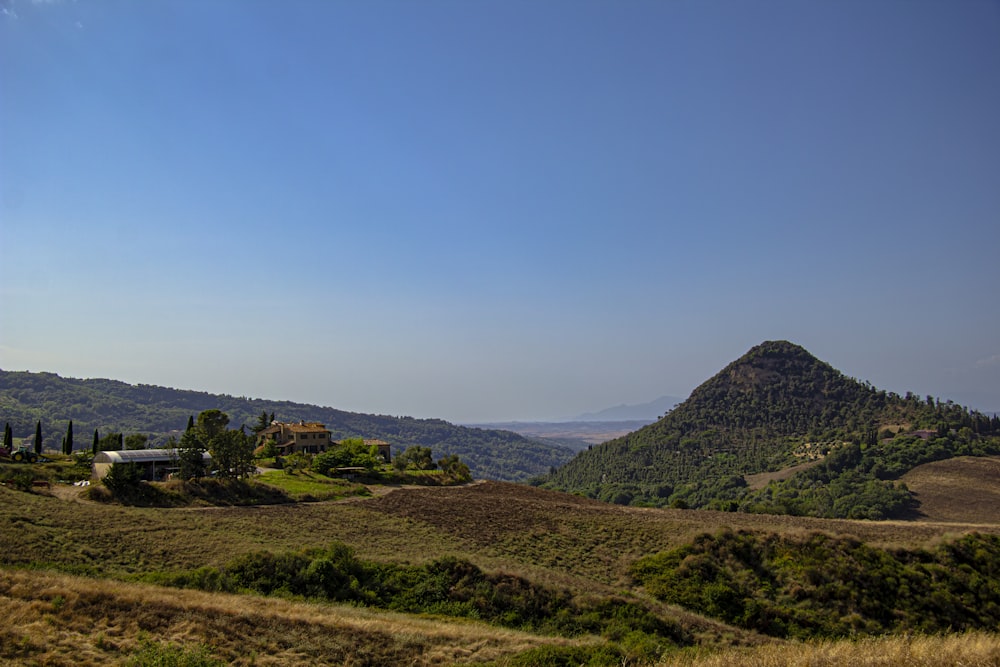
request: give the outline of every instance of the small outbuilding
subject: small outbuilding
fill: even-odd
[[[151,449],[108,451],[101,451],[96,454],[93,460],[92,469],[94,478],[99,480],[106,476],[115,463],[135,463],[142,471],[142,478],[149,481],[163,481],[169,474],[178,470],[178,449]],[[202,456],[207,468],[211,461],[211,455],[205,451]]]
[[[377,447],[379,455],[381,456],[386,464],[391,463],[391,447],[390,443],[376,439],[364,439],[364,445],[371,447]]]

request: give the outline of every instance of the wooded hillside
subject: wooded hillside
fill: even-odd
[[[893,481],[919,464],[960,455],[980,456],[1000,452],[1000,420],[930,397],[900,396],[847,377],[795,344],[773,340],[756,346],[696,389],[687,400],[657,422],[635,432],[584,451],[559,470],[538,482],[545,486],[621,504],[709,508],[833,517],[878,518],[904,515],[914,507],[909,490]],[[751,488],[746,476],[781,470],[800,465],[798,473],[775,479],[762,488]]]
[[[171,433],[180,436],[190,416],[209,409],[217,409],[229,415],[231,426],[251,425],[263,411],[281,421],[317,421],[326,424],[335,439],[358,437],[384,440],[392,444],[395,454],[413,445],[431,448],[435,457],[455,454],[468,464],[475,477],[511,481],[521,481],[544,472],[569,460],[573,453],[569,448],[538,442],[508,431],[460,427],[442,420],[355,413],[306,404],[213,394],[147,385],[133,385],[114,380],[65,378],[50,373],[0,371],[0,421],[10,423],[15,437],[33,437],[38,420],[42,423],[44,447],[58,450],[69,420],[73,420],[77,448],[88,447],[95,429],[103,435],[109,432],[148,434],[150,447],[165,444]]]

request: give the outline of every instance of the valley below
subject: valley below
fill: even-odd
[[[472,427],[501,430],[513,432],[525,437],[548,442],[576,451],[580,451],[594,445],[626,435],[650,423],[648,420],[624,420],[620,421],[579,421],[557,422],[502,422],[467,425]]]

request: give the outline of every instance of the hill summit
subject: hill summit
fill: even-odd
[[[693,391],[690,399],[679,407],[675,419],[682,419],[685,423],[710,425],[719,429],[764,428],[771,434],[790,434],[844,427],[845,419],[851,428],[863,427],[859,420],[870,422],[872,411],[880,408],[888,396],[845,376],[827,363],[821,361],[800,346],[786,341],[767,341],[753,348]]]
[[[582,452],[539,483],[545,486],[617,503],[843,516],[861,515],[876,518],[911,508],[908,491],[891,481],[917,464],[956,455],[1000,452],[1000,423],[951,403],[886,392],[849,377],[789,341],[767,341],[756,346],[694,390],[689,398],[655,423]],[[751,488],[748,476],[787,471],[764,489]],[[815,507],[816,494],[826,494],[823,507]]]

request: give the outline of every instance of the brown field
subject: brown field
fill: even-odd
[[[929,514],[920,522],[871,522],[684,510],[622,507],[518,484],[484,482],[458,487],[376,488],[372,497],[270,506],[180,509],[136,508],[82,501],[74,487],[27,493],[0,487],[0,616],[20,620],[5,625],[0,659],[20,664],[104,664],[123,660],[147,639],[187,646],[209,646],[213,655],[229,662],[241,655],[227,634],[237,633],[257,664],[446,664],[503,660],[517,651],[557,639],[501,631],[485,625],[364,612],[355,609],[244,596],[224,596],[120,582],[134,575],[221,565],[244,553],[265,549],[277,552],[327,546],[336,540],[351,545],[360,558],[386,562],[421,563],[444,556],[466,558],[488,571],[504,571],[582,595],[614,593],[645,597],[630,582],[628,568],[639,557],[688,542],[697,534],[728,528],[792,534],[816,531],[853,536],[877,546],[926,547],[969,530],[1000,533],[997,523],[966,524]],[[762,638],[679,609],[659,605],[660,613],[679,622],[705,647],[761,644]],[[91,578],[17,569],[31,566],[84,575]]]
[[[4,540],[0,564],[47,563],[100,575],[119,576],[140,572],[220,565],[237,555],[258,550],[293,550],[340,541],[351,545],[363,559],[418,563],[449,555],[468,557],[485,567],[516,572],[542,570],[565,578],[614,586],[627,585],[627,568],[637,557],[687,542],[694,535],[727,527],[785,533],[820,530],[835,534],[848,534],[877,545],[914,547],[926,545],[964,529],[953,522],[873,522],[703,511],[623,507],[512,483],[486,482],[457,487],[406,487],[368,498],[341,501],[260,506],[181,509],[141,508],[69,501],[51,494],[20,492],[0,487],[0,519]],[[976,527],[991,532],[994,527]]]
[[[903,476],[902,480],[915,495],[920,504],[919,509],[921,520],[945,522],[1000,524],[1000,457],[959,457],[920,466]]]

